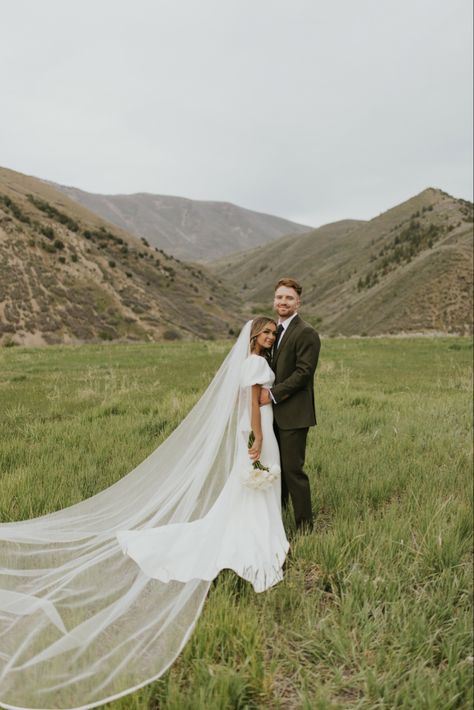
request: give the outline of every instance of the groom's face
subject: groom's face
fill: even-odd
[[[274,296],[274,309],[281,320],[285,320],[293,315],[297,310],[300,304],[300,300],[298,294],[292,287],[281,286],[276,289]]]

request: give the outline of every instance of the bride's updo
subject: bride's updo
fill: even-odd
[[[261,334],[268,323],[272,323],[276,327],[277,325],[275,320],[269,317],[265,316],[257,316],[252,322],[250,336],[250,352],[253,353],[255,352],[255,346],[257,337]],[[269,359],[270,355],[270,350],[265,350],[262,354]]]

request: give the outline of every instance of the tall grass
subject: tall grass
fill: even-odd
[[[353,339],[324,341],[316,387],[319,425],[309,437],[307,467],[311,478],[317,527],[312,535],[296,535],[290,514],[284,516],[292,548],[283,583],[261,596],[230,572],[223,572],[213,586],[193,636],[174,666],[157,682],[107,707],[116,710],[140,709],[195,710],[230,708],[320,709],[347,708],[469,708],[472,704],[471,577],[470,573],[472,480],[471,475],[471,342],[463,338],[417,339]],[[229,347],[228,343],[158,344],[5,349],[0,352],[0,515],[3,522],[38,515],[74,503],[106,487],[128,472],[167,436],[202,393]]]

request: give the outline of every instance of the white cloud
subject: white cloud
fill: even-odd
[[[75,4],[61,0],[18,0],[3,8],[0,39],[2,101],[0,143],[0,163],[7,167],[97,192],[152,192],[227,201],[316,225],[344,217],[368,218],[432,184],[472,200],[472,29],[471,0],[336,0],[330,4],[311,0],[158,0],[85,0]]]

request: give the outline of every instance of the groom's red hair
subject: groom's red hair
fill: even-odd
[[[300,297],[303,289],[301,285],[295,280],[291,278],[281,278],[277,283],[275,287],[275,292],[280,286],[284,286],[289,288],[293,288]]]

